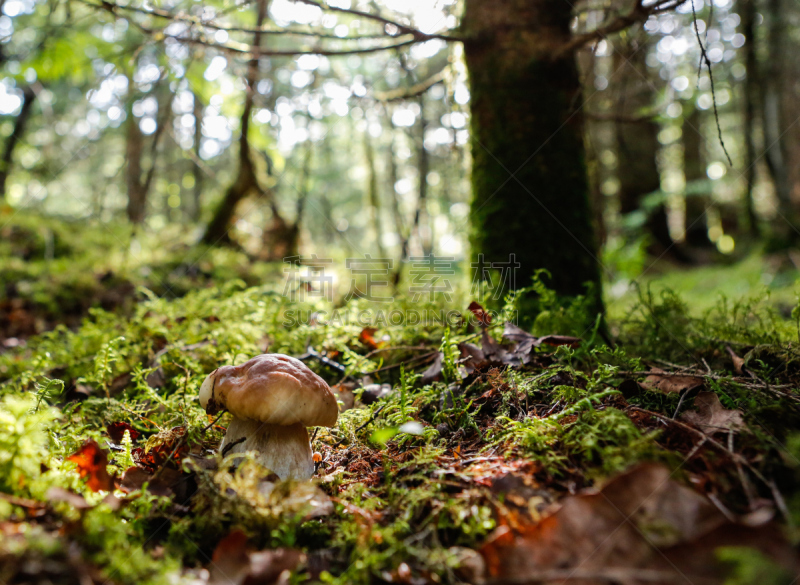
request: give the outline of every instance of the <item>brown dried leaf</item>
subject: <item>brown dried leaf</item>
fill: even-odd
[[[470,374],[483,365],[485,361],[485,357],[483,351],[477,345],[466,343],[461,343],[457,346],[460,352],[460,362],[468,374]]]
[[[482,327],[488,327],[491,323],[492,319],[491,314],[486,311],[483,306],[476,302],[477,301],[472,301],[468,307],[468,309],[475,316]]]
[[[580,578],[582,583],[643,582],[671,583],[675,582],[722,583],[724,576],[723,567],[717,563],[714,551],[718,546],[752,546],[789,566],[793,564],[791,547],[785,541],[776,525],[766,524],[755,528],[730,521],[704,496],[672,480],[670,470],[661,465],[649,463],[640,465],[610,481],[601,489],[566,498],[555,513],[539,522],[510,528],[507,523],[496,530],[480,550],[485,564],[483,577],[499,582],[535,582],[541,580]]]
[[[734,369],[734,372],[738,375],[742,375],[745,363],[745,359],[737,355],[730,346],[726,346],[726,350],[731,358]]]
[[[700,428],[707,434],[713,434],[717,432],[743,429],[745,425],[740,411],[724,409],[716,393],[712,392],[700,392],[694,401],[695,411],[687,411],[679,418]]]
[[[130,423],[123,421],[112,423],[106,427],[108,434],[114,443],[118,444],[122,442],[126,430],[128,431],[132,440],[135,441],[139,438],[140,432],[133,427]]]
[[[82,478],[87,478],[87,486],[93,491],[113,491],[114,487],[113,478],[108,474],[107,469],[108,461],[106,452],[93,440],[88,440],[73,454],[65,460],[75,463]]]
[[[379,343],[374,339],[374,335],[377,331],[377,329],[372,327],[364,327],[359,335],[359,341],[366,346],[372,350],[375,350],[379,348]]]
[[[678,393],[695,389],[703,385],[704,381],[702,377],[690,375],[678,374],[673,375],[658,368],[651,368],[650,373],[641,384],[645,389],[666,393]]]
[[[387,383],[382,384],[376,383],[372,383],[364,386],[361,396],[361,402],[366,405],[370,405],[374,403],[388,395],[392,392],[392,386]]]
[[[517,343],[513,351],[521,357],[529,355],[533,349],[539,345],[539,340],[534,336],[511,322],[506,322],[504,325],[503,337],[508,340]]]
[[[305,561],[305,556],[302,552],[291,549],[281,549],[257,552],[250,552],[246,550],[247,537],[243,532],[236,530],[221,540],[214,551],[210,568],[209,585],[268,585],[276,583],[288,583],[289,574]]]
[[[163,471],[157,479],[153,481],[153,475],[144,468],[136,467],[130,467],[123,474],[119,487],[120,490],[126,493],[130,493],[142,489],[145,483],[147,483],[147,491],[155,495],[168,497],[173,495],[173,491],[170,487],[181,480],[182,474],[176,470],[167,468]]]
[[[440,352],[435,357],[433,362],[422,374],[419,382],[423,385],[429,384],[440,379],[442,371],[444,355]]]
[[[578,337],[562,335],[547,335],[537,339],[540,345],[541,343],[553,346],[557,346],[566,345],[574,349],[578,347],[582,340]]]

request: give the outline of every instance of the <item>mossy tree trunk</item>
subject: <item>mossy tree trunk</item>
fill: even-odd
[[[472,125],[471,142],[473,161],[472,181],[471,238],[473,257],[482,254],[486,262],[508,262],[512,253],[520,264],[515,274],[515,287],[527,286],[536,270],[546,268],[552,277],[549,284],[560,294],[570,296],[586,293],[585,283],[593,283],[599,292],[600,277],[589,196],[581,111],[581,87],[574,54],[559,50],[570,38],[571,5],[561,0],[466,0],[462,31],[470,40],[465,43],[466,62],[470,77]]]

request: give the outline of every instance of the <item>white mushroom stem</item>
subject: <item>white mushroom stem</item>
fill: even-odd
[[[300,423],[287,426],[268,424],[253,420],[234,417],[229,424],[226,434],[220,446],[220,451],[226,454],[258,451],[257,462],[272,471],[282,479],[309,480],[313,475],[315,468],[309,437],[305,427]],[[234,445],[226,452],[224,447],[241,439],[245,436],[245,440]]]

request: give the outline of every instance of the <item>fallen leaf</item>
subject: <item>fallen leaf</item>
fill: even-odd
[[[482,351],[487,362],[491,363],[487,365],[508,365],[519,366],[522,362],[513,352],[509,352],[502,346],[484,329],[481,336]]]
[[[537,523],[529,523],[513,528],[506,523],[495,530],[480,550],[485,565],[476,565],[483,573],[478,580],[523,583],[557,580],[579,580],[583,583],[723,583],[724,567],[717,562],[714,551],[718,546],[749,546],[757,548],[788,567],[794,567],[793,551],[775,524],[767,523],[754,527],[752,523],[730,521],[704,496],[672,480],[670,469],[658,464],[647,462],[613,478],[601,489],[565,498],[557,511]]]
[[[139,438],[140,432],[133,427],[130,423],[123,421],[112,423],[106,427],[108,434],[114,443],[119,444],[122,442],[126,429],[128,431],[132,440],[135,441]]]
[[[361,402],[366,405],[370,405],[385,397],[392,392],[392,387],[389,383],[379,384],[375,383],[366,385],[361,395]]]
[[[730,346],[726,346],[726,350],[731,358],[734,368],[734,372],[738,375],[742,375],[745,363],[745,359],[737,355]]]
[[[130,467],[124,473],[120,482],[119,489],[127,494],[142,489],[147,482],[147,491],[154,495],[168,497],[173,495],[173,491],[171,487],[182,479],[182,474],[177,470],[166,468],[157,479],[153,480],[154,475],[145,469],[140,467]]]
[[[492,319],[491,314],[486,311],[483,306],[476,302],[477,301],[472,301],[468,307],[468,309],[475,316],[482,327],[488,327],[491,323]]]
[[[694,411],[686,411],[680,418],[685,421],[699,427],[708,434],[712,434],[722,431],[737,430],[745,427],[740,410],[726,410],[715,392],[699,392],[694,401]]]
[[[372,327],[364,327],[359,335],[359,341],[363,344],[368,347],[372,350],[379,349],[379,343],[374,339],[374,335],[377,331],[377,329]]]
[[[108,461],[106,452],[93,440],[88,440],[73,454],[69,456],[66,460],[77,465],[79,475],[83,478],[87,478],[87,486],[93,491],[113,491],[114,487],[113,478],[108,474],[107,469]]]
[[[579,346],[582,340],[578,337],[562,335],[547,335],[537,339],[540,345],[541,343],[553,346],[559,346],[566,345],[574,349]]]
[[[704,381],[702,377],[690,375],[668,373],[663,370],[656,368],[651,368],[649,374],[641,384],[645,389],[667,393],[678,393],[695,389],[703,385]]]
[[[189,445],[185,442],[181,443],[182,438],[186,431],[184,427],[178,426],[158,433],[148,438],[145,448],[133,448],[132,453],[134,461],[138,466],[154,471],[167,463],[167,459],[176,464],[182,460],[189,452]],[[179,443],[179,448],[174,452]]]
[[[528,357],[535,346],[539,345],[538,339],[511,322],[506,322],[504,325],[503,338],[515,343],[514,352],[521,357],[523,356]]]
[[[425,385],[429,384],[440,379],[442,371],[444,355],[440,352],[438,352],[430,366],[422,373],[420,380],[420,384]]]
[[[516,344],[507,350],[512,354],[523,364],[527,364],[532,356],[533,349],[538,347],[544,344],[554,346],[566,345],[572,348],[578,347],[582,340],[578,337],[562,335],[548,335],[541,337],[536,337],[510,322],[504,324],[503,338]]]
[[[257,552],[250,552],[246,549],[247,537],[243,532],[236,530],[221,540],[214,551],[209,569],[210,575],[208,585],[267,585],[277,583],[289,583],[289,574],[305,561],[305,555],[300,551],[292,549],[280,549]]]

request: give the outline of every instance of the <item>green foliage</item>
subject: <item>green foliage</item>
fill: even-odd
[[[719,560],[730,567],[730,573],[725,581],[725,585],[748,585],[756,583],[766,585],[790,585],[796,581],[796,577],[762,553],[755,549],[743,547],[722,547],[716,551],[716,555]]]
[[[42,475],[41,466],[48,463],[52,424],[59,418],[59,411],[55,408],[38,406],[36,400],[30,396],[7,395],[0,399],[0,491],[8,493],[29,494],[31,485]]]

